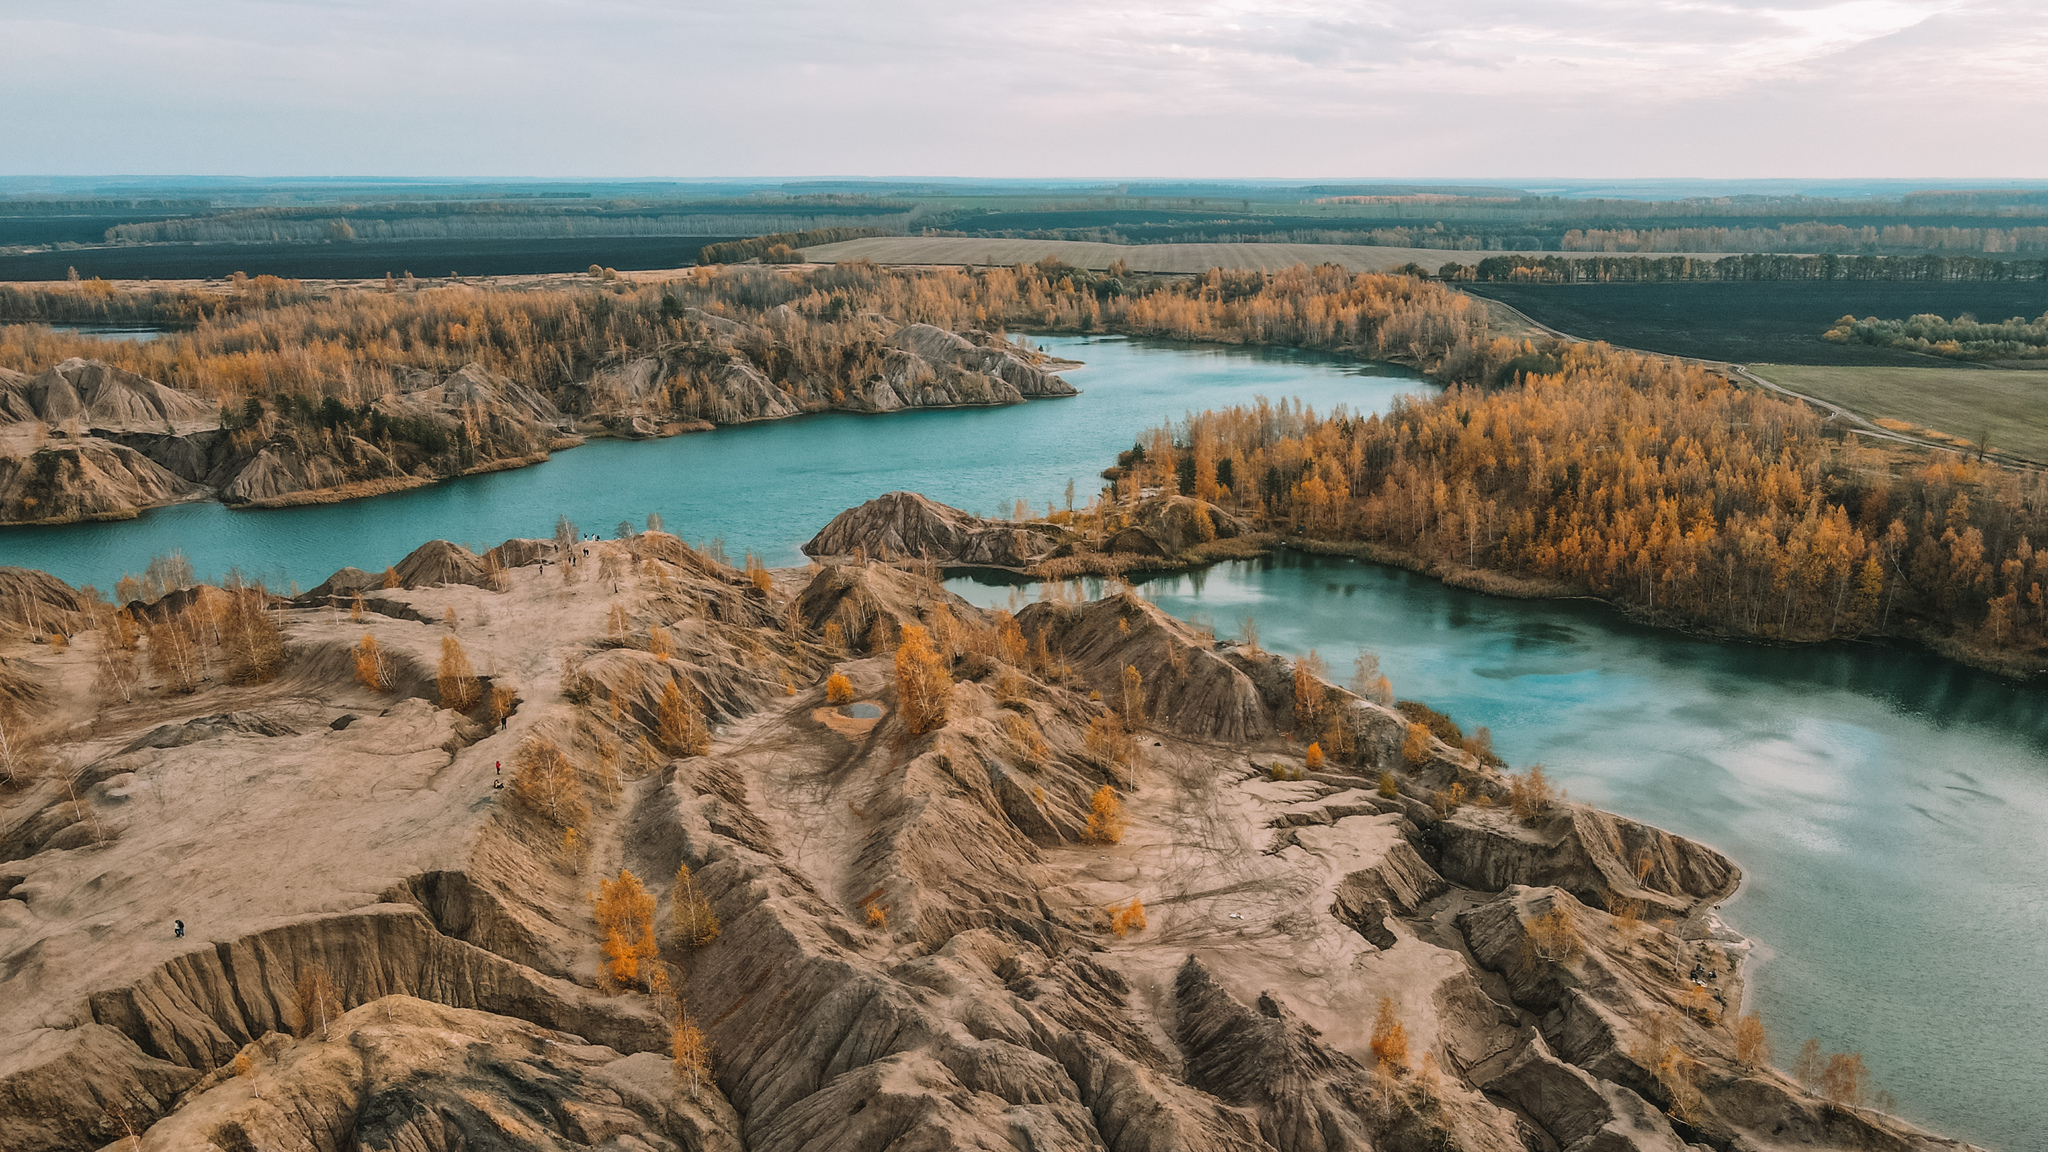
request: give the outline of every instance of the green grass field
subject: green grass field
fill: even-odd
[[[1991,450],[2048,463],[2048,371],[2023,371],[1957,367],[1827,366],[1752,364],[1754,374],[1787,388],[1838,404],[1876,421],[1898,421],[1974,444],[1987,433]]]

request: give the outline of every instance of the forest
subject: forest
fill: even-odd
[[[1401,404],[1384,416],[1319,415],[1280,404],[1201,413],[1172,428],[1155,429],[1122,461],[1135,485],[1178,488],[1310,542],[1365,544],[1441,570],[1506,575],[1548,591],[1598,595],[1649,621],[1736,635],[1792,641],[1900,634],[1942,640],[2032,667],[2048,634],[2048,559],[2031,541],[2048,538],[2048,476],[2002,469],[1955,455],[1908,459],[1824,433],[1820,417],[1802,405],[1733,386],[1718,374],[1663,358],[1572,344],[1523,351],[1530,368],[1501,388],[1453,387],[1434,399]]]
[[[1439,278],[1450,281],[1550,284],[1607,283],[1802,281],[1839,282],[1991,282],[2048,280],[2048,260],[2000,260],[1981,257],[1940,256],[1810,255],[1741,254],[1712,259],[1695,256],[1490,256],[1471,264],[1448,261],[1437,270]]]
[[[1952,320],[1928,313],[1903,319],[1857,318],[1845,315],[1823,335],[1825,339],[1839,343],[1902,349],[1960,360],[1999,361],[2048,358],[2048,312],[2033,321],[2018,316],[2004,321],[1982,322],[1966,315]]]
[[[1363,356],[1407,363],[1453,380],[1480,380],[1512,355],[1487,337],[1483,306],[1445,286],[1399,275],[1354,275],[1332,266],[1272,273],[1212,273],[1198,278],[1138,278],[1046,263],[982,269],[885,270],[863,263],[791,269],[718,266],[695,269],[662,284],[596,280],[528,290],[426,285],[392,279],[382,289],[311,293],[296,281],[238,278],[226,291],[122,290],[100,281],[33,289],[0,286],[0,351],[0,367],[34,373],[70,357],[93,358],[231,406],[284,394],[361,406],[391,390],[394,373],[410,368],[447,373],[470,363],[552,394],[627,355],[703,341],[703,316],[750,321],[763,335],[742,345],[753,364],[778,383],[792,373],[837,373],[855,381],[878,336],[866,313],[956,330],[1114,331],[1179,338],[1356,350]],[[114,342],[50,330],[45,324],[114,321],[182,325],[153,342]]]

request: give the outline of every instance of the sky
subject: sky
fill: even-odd
[[[1392,2],[1201,0],[720,0],[179,0],[0,0],[0,174],[207,174],[261,176],[788,177],[829,176],[1333,178],[1575,176],[1613,178],[2048,178],[2048,4],[2032,0],[1411,0]]]

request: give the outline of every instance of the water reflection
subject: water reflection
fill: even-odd
[[[1139,581],[1140,592],[1182,618],[1256,619],[1263,647],[1296,655],[1314,648],[1340,675],[1361,648],[1374,650],[1400,697],[1425,701],[1467,726],[1488,725],[1498,750],[1516,764],[1540,762],[1576,797],[1692,836],[1730,853],[1749,877],[1725,915],[1762,945],[1752,991],[1786,1061],[1809,1034],[1832,1050],[1858,1050],[1908,1113],[1948,1133],[1998,1147],[2031,1147],[2048,1125],[2039,1037],[2048,1034],[2048,1004],[2032,990],[2048,984],[2048,863],[2038,831],[2048,822],[2048,702],[2041,687],[2016,684],[1903,645],[1848,643],[1790,648],[1720,641],[1639,626],[1594,601],[1507,601],[1449,588],[1415,574],[1332,557],[1285,553],[1269,558]],[[956,581],[961,594],[988,604],[1012,593]]]

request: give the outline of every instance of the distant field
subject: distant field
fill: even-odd
[[[1472,263],[1483,256],[1501,253],[1347,245],[1264,243],[1214,243],[1125,245],[1071,241],[958,237],[877,237],[804,249],[808,260],[825,264],[862,258],[880,264],[984,264],[1015,265],[1053,256],[1078,268],[1103,269],[1121,258],[1133,272],[1189,274],[1220,268],[1239,270],[1278,270],[1302,264],[1334,263],[1355,272],[1386,272],[1412,262],[1432,271],[1449,261]]]
[[[419,240],[316,244],[295,243],[119,246],[0,256],[0,281],[63,280],[72,266],[83,276],[112,279],[214,280],[239,271],[302,279],[364,279],[410,271],[421,277],[442,277],[455,270],[465,277],[577,272],[594,263],[622,270],[674,269],[695,262],[700,248],[735,236]]]
[[[1933,312],[1950,318],[1967,311],[1982,319],[2038,316],[2048,309],[2048,282],[1990,282],[1964,283],[1764,281],[1723,283],[1531,285],[1488,283],[1463,285],[1470,291],[1508,303],[1540,322],[1572,335],[1646,350],[1741,363],[1939,367],[1944,362],[1906,351],[1826,342],[1821,335],[1842,314],[1891,318]]]
[[[1938,431],[1953,442],[1975,443],[1988,431],[1991,450],[2048,463],[2048,371],[2022,371],[1959,367],[1832,366],[1753,364],[1749,368],[1758,376],[1790,389],[1833,402],[1883,423],[1901,421],[1917,429]]]

